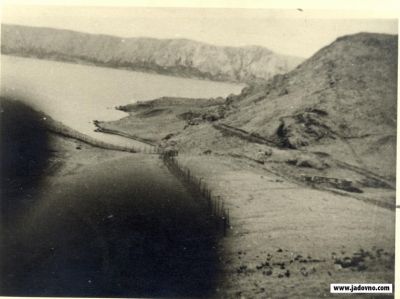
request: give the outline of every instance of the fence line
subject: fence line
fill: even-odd
[[[142,146],[144,147],[126,146],[113,144],[101,141],[89,136],[79,132],[60,123],[55,121],[48,121],[47,126],[48,130],[52,132],[66,137],[75,139],[95,147],[111,150],[123,151],[125,152],[138,153],[155,154],[159,155],[163,152],[161,149],[155,146]]]
[[[214,196],[212,192],[203,180],[203,178],[196,178],[192,173],[189,168],[182,166],[176,159],[177,152],[160,152],[160,158],[164,160],[165,165],[169,168],[172,173],[182,180],[187,185],[198,194],[206,201],[208,210],[213,221],[217,231],[222,232],[225,237],[230,226],[229,210],[225,208],[224,200],[218,196]]]
[[[51,132],[62,135],[69,138],[73,138],[93,146],[101,148],[135,153],[156,154],[161,158],[162,158],[165,164],[175,176],[183,180],[186,185],[187,185],[198,194],[206,201],[208,210],[217,230],[218,231],[222,231],[225,237],[230,226],[229,210],[225,208],[224,200],[218,196],[214,196],[202,178],[196,178],[187,167],[183,167],[174,157],[179,153],[175,150],[165,150],[155,146],[151,147],[147,146],[141,148],[116,145],[104,142],[91,137],[72,129],[57,122],[48,122],[48,128]]]

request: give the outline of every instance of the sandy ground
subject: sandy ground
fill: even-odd
[[[227,237],[220,242],[220,271],[222,275],[215,289],[215,298],[313,298],[331,297],[328,284],[342,282],[373,282],[392,283],[394,279],[394,243],[395,213],[391,210],[358,200],[354,197],[339,195],[314,189],[288,181],[270,172],[261,165],[249,161],[225,156],[197,155],[193,156],[180,156],[179,161],[190,168],[194,175],[203,178],[213,192],[223,198],[231,216],[231,228]],[[78,173],[83,169],[100,161],[118,159],[130,154],[98,150],[94,150],[95,154],[89,155],[83,151],[74,149],[69,141],[70,148],[65,153],[69,162],[58,170],[60,175],[70,175]],[[387,196],[376,189],[372,189],[377,199]]]
[[[270,172],[262,165],[238,158],[211,154],[207,155],[179,155],[179,162],[190,168],[193,175],[204,180],[214,194],[223,198],[230,214],[231,227],[227,236],[219,241],[217,262],[195,264],[173,263],[165,275],[169,277],[172,269],[181,269],[180,273],[187,277],[183,289],[170,287],[183,277],[167,280],[161,275],[162,287],[172,293],[188,294],[188,290],[204,280],[198,291],[201,296],[217,298],[315,298],[332,297],[329,291],[329,283],[369,282],[394,283],[394,241],[395,211],[350,197],[314,189],[288,181]],[[138,272],[131,274],[132,269],[147,269],[154,259],[143,259],[142,265],[125,263],[129,256],[139,254],[131,248],[130,211],[137,209],[127,195],[139,192],[132,182],[144,182],[150,177],[162,178],[150,188],[142,190],[150,200],[157,193],[168,193],[172,185],[180,185],[156,157],[97,149],[73,140],[53,137],[53,157],[45,176],[51,178],[40,182],[41,190],[51,195],[36,194],[43,202],[25,210],[25,217],[18,217],[18,229],[9,227],[9,234],[17,233],[23,236],[22,248],[25,252],[23,262],[31,267],[22,266],[23,276],[17,277],[19,282],[13,286],[19,289],[29,287],[24,294],[59,295],[73,285],[72,295],[88,294],[101,296],[102,294],[131,295],[135,288],[144,294],[153,288],[153,294],[162,295],[162,289],[154,294],[154,280],[142,280],[140,287],[136,282]],[[195,203],[185,193],[185,188],[181,185],[178,198],[185,200],[175,200],[159,209],[159,215],[183,215]],[[158,229],[166,225],[162,220],[149,230],[138,234],[152,236],[157,240],[165,238],[166,232]],[[175,252],[176,256],[190,258],[199,253],[198,243],[190,254],[185,255],[186,245]],[[177,222],[180,228],[196,219],[196,214],[190,214]],[[77,274],[74,267],[84,264],[96,272],[82,270]],[[148,212],[160,204],[149,201],[144,210]],[[157,254],[172,253],[168,246],[164,244]],[[204,231],[203,224],[186,233]],[[159,272],[139,272],[142,275],[158,276]],[[212,256],[200,256],[199,261],[217,258]],[[197,274],[205,269],[209,280]],[[150,244],[147,250],[157,248]],[[109,250],[115,252],[110,259]],[[172,243],[176,245],[177,239],[172,238]],[[201,289],[208,289],[207,296]],[[212,276],[220,272],[218,279]],[[77,280],[69,280],[72,274]]]
[[[35,192],[23,192],[31,197],[14,213],[17,217],[9,219],[3,228],[5,233],[1,247],[1,295],[28,296],[154,297],[207,296],[214,288],[217,263],[215,240],[206,212],[206,204],[191,196],[177,178],[171,175],[157,155],[129,154],[97,149],[73,140],[53,137],[52,147],[53,153],[52,161],[45,176],[34,186]]]
[[[313,189],[285,181],[255,164],[227,157],[207,156],[180,156],[179,161],[191,169],[194,176],[203,177],[211,191],[225,199],[225,206],[230,210],[231,226],[229,234],[221,243],[222,271],[224,275],[217,290],[216,298],[314,298],[331,297],[329,290],[329,283],[371,282],[394,283],[394,258],[395,214],[393,210],[383,208],[349,197]]]
[[[54,134],[50,134],[52,140],[51,144],[53,152],[50,165],[52,165],[48,171],[48,174],[54,177],[62,177],[66,175],[71,175],[79,173],[83,169],[97,164],[103,162],[130,156],[132,154],[118,151],[106,150],[88,145],[82,142],[69,138],[61,138]]]

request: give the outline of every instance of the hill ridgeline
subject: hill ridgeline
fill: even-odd
[[[1,52],[5,54],[73,62],[90,63],[97,65],[185,77],[208,79],[219,81],[246,82],[261,81],[267,80],[276,74],[285,73],[291,70],[303,60],[301,58],[276,54],[268,49],[260,46],[232,47],[217,46],[186,39],[123,38],[114,36],[91,34],[66,30],[47,28],[31,27],[16,25],[2,24],[1,31],[2,36],[1,45]]]

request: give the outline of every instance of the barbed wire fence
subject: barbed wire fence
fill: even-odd
[[[130,146],[119,145],[105,142],[89,136],[85,134],[81,133],[62,124],[57,122],[48,122],[47,125],[48,130],[54,133],[61,135],[65,137],[74,139],[90,145],[96,147],[110,150],[114,150],[127,152],[134,153],[141,153],[159,155],[163,152],[159,147],[147,145],[142,147],[130,145]]]
[[[178,155],[177,151],[159,151],[160,158],[161,158],[170,171],[180,179],[181,179],[183,183],[196,192],[202,198],[206,201],[208,210],[217,231],[221,232],[225,237],[227,234],[230,226],[230,222],[229,209],[225,205],[224,200],[219,196],[214,195],[203,179],[204,178],[198,178],[191,172],[189,168],[185,167],[180,163],[179,163],[175,157]]]
[[[221,232],[226,236],[230,223],[229,210],[225,206],[224,200],[219,196],[215,196],[202,178],[196,178],[191,172],[189,168],[182,166],[175,157],[179,154],[176,150],[168,150],[155,146],[146,146],[140,147],[116,145],[104,142],[91,137],[67,127],[59,123],[54,122],[49,124],[48,129],[54,133],[62,135],[69,138],[72,138],[90,145],[106,149],[122,151],[134,153],[139,153],[159,155],[169,170],[198,195],[206,201],[208,210],[217,230]]]

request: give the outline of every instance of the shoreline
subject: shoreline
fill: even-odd
[[[234,81],[224,80],[205,76],[203,77],[192,75],[185,76],[181,74],[176,74],[172,72],[160,72],[156,70],[141,68],[117,66],[109,65],[101,63],[91,62],[86,60],[82,60],[78,58],[62,59],[58,58],[46,57],[42,57],[34,55],[27,55],[12,53],[5,53],[1,52],[0,54],[6,56],[16,57],[23,58],[34,59],[64,63],[76,65],[89,66],[111,69],[132,72],[136,72],[145,74],[149,74],[162,76],[179,78],[195,80],[203,81],[207,81],[220,83],[231,84],[244,84],[243,88],[247,87],[249,82]],[[261,82],[265,82],[264,81],[260,79]]]
[[[150,140],[133,135],[129,134],[119,131],[111,129],[105,128],[102,125],[103,122],[102,121],[94,120],[93,122],[95,126],[96,127],[95,132],[99,132],[107,134],[115,135],[138,141],[154,147],[155,147],[157,146],[158,145]]]
[[[136,153],[140,152],[140,149],[135,149],[137,148],[133,147],[122,146],[101,141],[82,133],[71,128],[70,128],[63,124],[50,118],[46,118],[46,128],[51,132],[59,135],[64,137],[73,139],[101,149],[121,151],[125,152]]]

